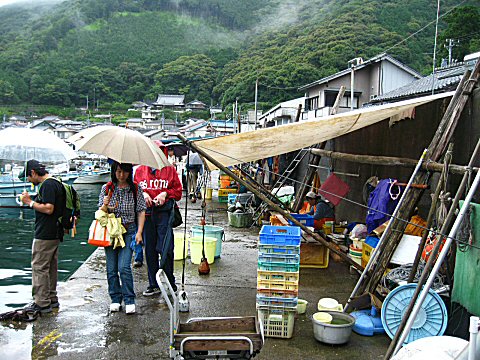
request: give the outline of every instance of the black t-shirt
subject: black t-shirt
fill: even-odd
[[[63,185],[58,180],[49,178],[40,185],[37,197],[35,201],[41,203],[48,203],[54,205],[54,212],[50,215],[36,211],[35,212],[36,217],[35,220],[35,239],[49,240],[60,239],[63,237],[63,231],[59,225],[58,218],[62,216],[64,202]]]

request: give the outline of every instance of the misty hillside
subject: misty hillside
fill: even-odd
[[[413,68],[426,73],[431,69],[436,3],[425,0],[402,2],[391,0],[263,0],[101,0],[67,0],[60,2],[36,2],[34,7],[10,6],[0,7],[0,104],[26,103],[70,106],[82,104],[87,96],[96,96],[103,104],[122,103],[128,104],[136,100],[154,98],[159,92],[184,93],[189,101],[197,98],[207,103],[220,101],[225,105],[238,98],[242,102],[252,102],[255,79],[260,81],[259,99],[266,106],[298,95],[297,87],[345,68],[347,60],[359,56],[368,58],[386,51]],[[448,0],[442,2],[441,14],[452,10],[458,1]],[[479,1],[465,1],[463,5],[473,5],[466,14],[478,15]],[[446,17],[441,19],[440,31],[452,29]],[[467,26],[477,26],[478,19]],[[425,27],[417,35],[406,38]]]

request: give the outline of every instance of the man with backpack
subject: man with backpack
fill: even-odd
[[[57,284],[58,252],[59,244],[63,239],[63,227],[59,224],[59,219],[63,214],[66,200],[65,197],[65,191],[61,182],[51,177],[44,165],[36,160],[28,160],[26,168],[27,181],[35,185],[39,185],[38,193],[35,201],[31,199],[30,195],[25,191],[22,195],[22,202],[27,205],[35,211],[35,233],[32,248],[32,284],[34,301],[26,307],[43,313],[51,312],[53,307],[58,309],[59,305],[56,288]]]

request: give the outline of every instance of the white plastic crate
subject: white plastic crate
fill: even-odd
[[[263,309],[262,308],[258,310],[258,316],[259,320],[263,323],[264,329],[264,333],[266,337],[283,338],[291,338],[293,335],[295,316],[296,310],[288,311],[272,309],[267,308]]]

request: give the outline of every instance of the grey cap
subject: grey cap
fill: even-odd
[[[306,194],[306,198],[315,199],[318,197],[319,197],[319,195],[312,191],[310,191]]]

